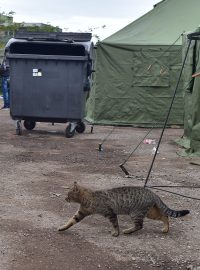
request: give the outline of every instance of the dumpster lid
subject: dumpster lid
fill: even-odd
[[[5,47],[6,53],[13,54],[28,54],[49,55],[65,55],[84,56],[88,54],[90,58],[93,58],[93,43],[89,41],[85,42],[72,42],[60,41],[40,40],[34,40],[30,41],[26,39],[21,39],[11,38],[7,43]]]
[[[14,38],[17,39],[21,39],[31,41],[40,41],[38,40],[45,41],[57,41],[74,42],[87,42],[91,40],[93,34],[89,33],[70,32],[31,32],[23,31],[19,31],[15,34]]]

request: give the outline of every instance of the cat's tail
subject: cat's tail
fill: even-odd
[[[167,205],[165,205],[163,201],[158,197],[157,201],[156,199],[156,204],[159,209],[161,210],[164,215],[176,218],[184,216],[190,213],[190,211],[188,210],[174,210],[170,209]]]

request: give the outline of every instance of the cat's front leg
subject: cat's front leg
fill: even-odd
[[[75,224],[79,222],[86,216],[88,215],[82,212],[83,211],[78,210],[73,217],[71,217],[67,223],[59,228],[59,229],[57,230],[62,231],[66,230]]]

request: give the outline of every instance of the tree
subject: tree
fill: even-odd
[[[96,44],[97,43],[101,41],[101,39],[99,35],[98,33],[97,35],[97,31],[101,29],[105,29],[106,27],[106,25],[103,25],[99,27],[90,27],[89,26],[88,31],[92,33],[92,37],[96,40]]]
[[[8,16],[12,16],[12,18],[15,13],[14,11],[11,11],[7,13]]]

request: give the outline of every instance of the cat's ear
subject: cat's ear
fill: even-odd
[[[78,186],[76,180],[74,183],[74,191],[78,191]]]

